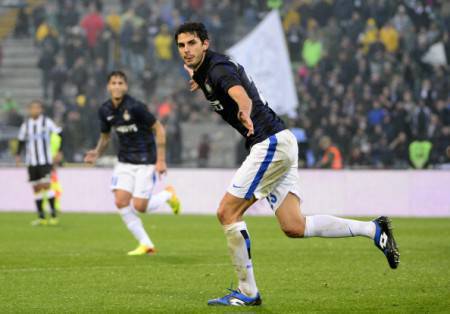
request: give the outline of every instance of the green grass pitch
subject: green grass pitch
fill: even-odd
[[[401,253],[401,262],[398,270],[391,270],[383,256],[367,238],[336,239],[288,239],[280,232],[275,217],[250,217],[246,219],[250,231],[256,279],[263,299],[262,307],[240,308],[211,308],[206,306],[207,299],[224,295],[232,280],[236,282],[221,227],[213,216],[179,216],[143,215],[144,223],[159,251],[155,256],[129,257],[124,254],[135,247],[136,243],[116,214],[64,214],[58,227],[30,227],[34,214],[2,213],[0,217],[0,312],[55,313],[91,313],[95,312],[124,313],[154,312],[169,313],[249,313],[352,312],[408,312],[412,313],[433,312],[450,312],[450,219],[416,219],[394,218],[393,225]]]

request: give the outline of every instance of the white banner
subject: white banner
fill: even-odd
[[[266,16],[264,20],[259,23],[253,31],[232,47],[226,52],[244,67],[247,74],[252,77],[257,87],[272,109],[277,113],[281,115],[287,114],[291,117],[295,117],[298,103],[294,80],[292,73],[290,60],[286,44],[280,17],[278,11],[274,10]]]

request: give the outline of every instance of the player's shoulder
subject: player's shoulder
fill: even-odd
[[[129,110],[133,110],[137,109],[137,110],[141,109],[146,108],[146,104],[142,101],[127,94],[125,97],[124,102],[125,107]]]
[[[111,100],[107,100],[100,105],[98,109],[98,114],[102,116],[107,115],[112,109],[112,105]]]
[[[230,57],[226,55],[215,52],[212,53],[210,60],[208,74],[209,78],[213,81],[222,77],[231,75],[234,76],[238,75],[240,65]]]
[[[43,118],[46,124],[51,124],[55,125],[55,124],[54,120],[50,117],[46,115],[44,115]]]
[[[230,56],[213,51],[208,51],[210,67],[209,66],[210,70],[211,70],[219,66],[222,66],[236,68],[239,66],[236,61],[233,60]]]

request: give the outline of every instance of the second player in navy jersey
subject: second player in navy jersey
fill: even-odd
[[[102,105],[99,110],[100,127],[102,133],[110,133],[112,127],[116,132],[119,139],[119,147],[118,158],[120,162],[135,164],[156,164],[156,158],[155,139],[151,128],[156,122],[156,118],[147,109],[143,103],[126,94],[117,108],[111,99]]]
[[[393,237],[389,219],[385,216],[372,221],[364,222],[324,215],[305,216],[301,213],[298,171],[298,148],[296,138],[285,126],[279,117],[272,111],[242,67],[228,57],[210,50],[208,34],[203,24],[189,22],[180,26],[174,34],[179,53],[191,78],[191,91],[201,89],[214,110],[235,129],[246,138],[247,146],[251,148],[249,154],[234,176],[231,183],[221,201],[217,213],[218,218],[223,227],[232,261],[239,280],[238,289],[222,297],[207,301],[208,305],[243,306],[261,305],[262,301],[255,280],[251,255],[251,244],[249,232],[243,218],[244,213],[256,200],[266,198],[277,218],[281,228],[288,237],[296,238],[311,237],[344,237],[363,236],[373,239],[375,244],[385,255],[391,268],[396,268],[399,262],[399,254]]]
[[[124,222],[129,230],[139,242],[139,246],[134,250],[130,251],[127,255],[138,255],[151,254],[155,252],[154,245],[144,228],[141,220],[136,211],[145,212],[157,207],[162,203],[167,202],[177,214],[179,210],[179,203],[172,186],[154,196],[151,195],[156,181],[156,177],[166,172],[165,151],[165,130],[161,123],[150,113],[145,105],[127,94],[128,88],[126,75],[120,71],[114,71],[109,75],[107,89],[112,97],[99,108],[99,117],[101,128],[101,134],[96,148],[88,152],[85,157],[85,162],[93,164],[105,150],[109,142],[112,129],[117,133],[119,140],[118,162],[115,167],[111,183],[111,188],[114,193],[115,203]]]

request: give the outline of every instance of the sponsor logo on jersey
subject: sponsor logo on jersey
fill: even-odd
[[[116,127],[116,132],[121,133],[127,133],[134,132],[138,132],[138,128],[135,123],[130,125],[124,125]]]

